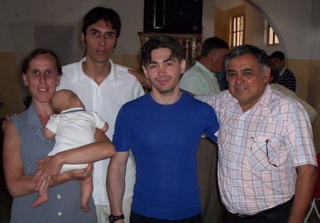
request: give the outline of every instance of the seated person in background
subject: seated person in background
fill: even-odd
[[[282,85],[291,90],[295,92],[296,90],[296,80],[294,75],[290,70],[285,67],[285,55],[283,52],[279,51],[274,51],[269,57],[272,62],[276,65],[280,73],[279,74],[278,80],[277,83]]]
[[[60,90],[55,93],[51,101],[51,108],[57,115],[52,115],[44,128],[44,134],[46,138],[55,138],[56,142],[52,151],[47,156],[52,156],[57,153],[85,145],[94,142],[94,135],[96,127],[104,132],[108,131],[108,124],[94,112],[85,111],[85,106],[74,92],[69,90]],[[93,186],[92,181],[92,176],[83,181],[80,181],[81,185],[81,210],[88,213],[90,210],[88,203],[92,195]],[[81,169],[86,168],[89,164],[64,164],[61,169],[60,173],[64,173],[76,169]],[[38,192],[39,196],[32,206],[34,207],[38,206],[47,201],[48,201],[49,197],[47,192],[43,192],[43,187]]]
[[[268,81],[269,84],[271,88],[272,89],[276,90],[296,100],[304,107],[307,112],[311,122],[313,122],[315,119],[317,115],[317,113],[315,109],[310,105],[306,102],[301,99],[291,90],[277,83],[279,75],[279,71],[276,65],[270,60],[269,62],[270,72],[270,77]]]

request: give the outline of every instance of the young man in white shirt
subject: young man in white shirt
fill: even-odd
[[[57,90],[64,89],[68,89],[73,91],[77,94],[88,110],[97,112],[109,125],[109,130],[105,133],[111,141],[113,137],[115,120],[119,110],[123,104],[136,98],[144,94],[142,86],[134,76],[128,73],[128,68],[113,63],[110,58],[117,44],[121,29],[121,22],[118,14],[112,9],[100,7],[96,7],[89,11],[85,16],[83,20],[82,33],[81,37],[86,50],[86,56],[81,61],[64,66],[60,86]],[[110,214],[110,209],[106,191],[106,174],[109,163],[109,159],[94,163],[93,181],[94,187],[93,196],[96,207],[99,223],[106,222]],[[131,209],[131,204],[133,191],[133,187],[135,180],[135,166],[133,161],[130,157],[127,166],[126,182],[124,196],[124,216],[111,216],[110,219],[123,218],[128,222]]]

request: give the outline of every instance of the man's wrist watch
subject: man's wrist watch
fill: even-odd
[[[118,216],[115,216],[111,214],[110,216],[109,214],[108,221],[111,223],[112,223],[118,220],[124,219],[125,218],[123,214]]]

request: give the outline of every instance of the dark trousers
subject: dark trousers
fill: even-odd
[[[220,199],[218,186],[217,175],[217,165],[218,149],[218,145],[207,138],[202,138],[199,145],[197,154],[198,166],[197,165],[198,182],[202,207],[202,211],[203,223],[216,223],[221,222],[222,214],[222,207]]]
[[[131,212],[130,219],[130,223],[202,223],[202,217],[200,213],[196,215],[189,218],[178,220],[173,220],[173,221],[161,219],[148,217],[138,214],[132,211]]]
[[[223,223],[287,223],[289,218],[290,213],[293,202],[293,197],[292,199],[285,203],[264,211],[262,211],[254,215],[246,216],[231,213],[225,208],[224,207],[223,214]]]

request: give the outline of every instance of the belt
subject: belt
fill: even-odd
[[[256,217],[262,215],[264,215],[270,213],[274,211],[276,211],[288,205],[292,205],[293,203],[294,197],[291,198],[291,199],[284,203],[274,207],[257,213],[253,215],[235,214],[238,216],[242,218],[249,218]]]

